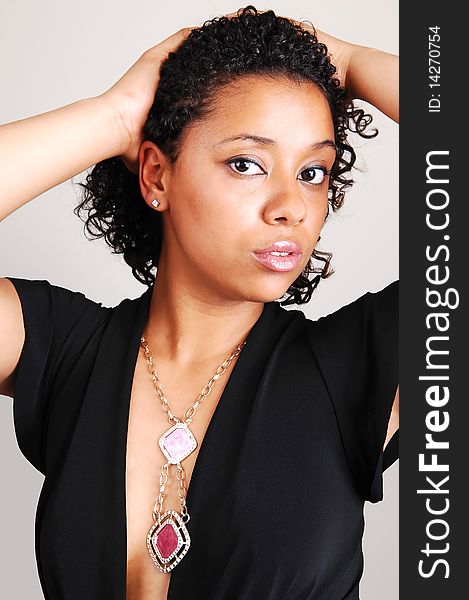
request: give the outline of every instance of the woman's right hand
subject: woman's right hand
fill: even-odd
[[[159,80],[161,63],[167,58],[169,53],[176,50],[189,34],[192,28],[183,28],[160,43],[146,50],[139,58],[112,87],[98,97],[111,108],[122,131],[123,145],[124,150],[120,156],[127,168],[134,173],[138,173],[138,152],[143,139],[143,128],[154,100]]]

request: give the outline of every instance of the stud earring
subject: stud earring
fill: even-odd
[[[155,198],[156,199],[153,199],[151,203],[154,207],[158,207],[159,203],[160,204],[159,200]]]

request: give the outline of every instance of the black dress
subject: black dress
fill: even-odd
[[[382,473],[398,456],[398,431],[382,453],[387,426],[398,381],[398,281],[377,293],[368,293],[331,314],[313,322],[299,309],[284,309],[276,302],[266,303],[232,371],[203,440],[188,489],[187,502],[191,548],[171,574],[167,600],[356,600],[363,568],[362,542],[364,501],[377,502],[382,499]],[[76,292],[43,281],[11,278],[22,303],[26,337],[18,368],[13,412],[16,436],[22,453],[45,477],[36,514],[36,554],[40,579],[46,600],[120,600],[125,598],[127,553],[125,475],[126,441],[132,378],[150,305],[152,286],[137,299],[125,299],[117,307],[105,307]]]

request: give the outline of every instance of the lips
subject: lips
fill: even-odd
[[[301,248],[297,242],[293,241],[282,240],[276,242],[270,246],[263,249],[253,251],[253,254],[256,260],[272,271],[280,272],[291,271],[296,269],[299,263],[302,252]]]
[[[287,252],[291,255],[296,255],[301,254],[301,246],[295,241],[282,240],[274,242],[272,245],[262,249],[255,249],[253,253],[263,255],[274,252],[278,252],[282,253]]]

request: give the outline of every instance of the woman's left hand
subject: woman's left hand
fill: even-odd
[[[316,34],[318,41],[326,46],[332,63],[336,67],[337,71],[336,76],[340,82],[340,87],[345,88],[350,88],[350,83],[348,80],[349,68],[351,59],[354,52],[359,46],[334,37],[311,26],[310,24],[290,19],[291,21],[305,29],[311,33]]]
[[[340,86],[347,89],[348,95],[351,99],[361,99],[370,103],[396,122],[399,122],[399,100],[398,85],[399,81],[398,70],[399,61],[398,56],[376,49],[351,43],[332,36],[312,27],[307,23],[297,21],[290,19],[291,21],[312,33],[316,32],[317,41],[326,45],[332,63],[337,69],[336,77],[340,80]]]
[[[340,82],[340,87],[345,88],[350,99],[362,99],[371,104],[397,123],[399,119],[398,68],[398,56],[376,49],[351,43],[332,36],[315,28],[307,22],[298,21],[289,17],[284,17],[296,25],[316,35],[318,42],[325,45],[332,64],[337,68],[335,76]],[[229,13],[226,17],[235,17],[238,13]]]
[[[316,35],[318,42],[325,44],[332,63],[337,69],[336,77],[340,80],[340,87],[347,89],[348,96],[352,99],[357,98],[370,103],[394,121],[399,123],[399,58],[393,54],[365,46],[362,46],[341,40],[316,29]],[[307,23],[289,19],[313,34],[315,30]]]

